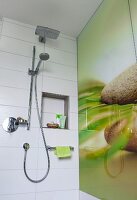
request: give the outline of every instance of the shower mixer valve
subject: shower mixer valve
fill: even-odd
[[[9,133],[15,132],[18,128],[19,126],[23,127],[26,126],[26,128],[28,123],[27,120],[23,119],[24,118],[19,117],[16,119],[12,117],[9,117],[5,119],[2,125],[4,130]]]
[[[19,125],[22,125],[25,124],[23,125],[27,124],[27,120],[20,117],[19,118],[18,116],[17,121]]]
[[[17,123],[20,125],[27,125],[27,120],[24,119],[20,117],[17,118]]]

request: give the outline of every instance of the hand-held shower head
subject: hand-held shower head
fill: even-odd
[[[40,59],[36,68],[35,73],[37,74],[39,72],[40,66],[42,62],[43,61],[44,61],[48,60],[50,56],[48,55],[50,54],[45,53],[41,53],[39,56]]]
[[[45,53],[41,53],[39,56],[40,60],[41,60],[45,61],[49,59],[49,54]]]

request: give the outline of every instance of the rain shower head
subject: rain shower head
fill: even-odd
[[[57,39],[60,33],[60,31],[53,29],[47,27],[37,26],[35,33],[35,34],[39,36],[39,41],[43,43],[47,42],[46,41],[46,38],[55,39]]]

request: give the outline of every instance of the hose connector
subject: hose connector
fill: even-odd
[[[31,146],[27,143],[25,143],[24,142],[23,147],[26,152],[30,147]]]

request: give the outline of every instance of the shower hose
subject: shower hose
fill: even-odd
[[[28,174],[27,175],[26,165],[27,151],[29,147],[25,149],[24,160],[24,172],[28,180],[34,183],[39,183],[43,181],[45,179],[46,179],[49,173],[50,169],[50,159],[48,150],[48,146],[47,146],[45,137],[42,125],[42,122],[40,114],[39,106],[38,102],[37,87],[37,73],[35,76],[35,96],[36,106],[38,119],[41,132],[44,144],[44,145],[46,152],[48,163],[46,174],[45,173],[44,177],[38,180],[34,180],[30,178]]]

